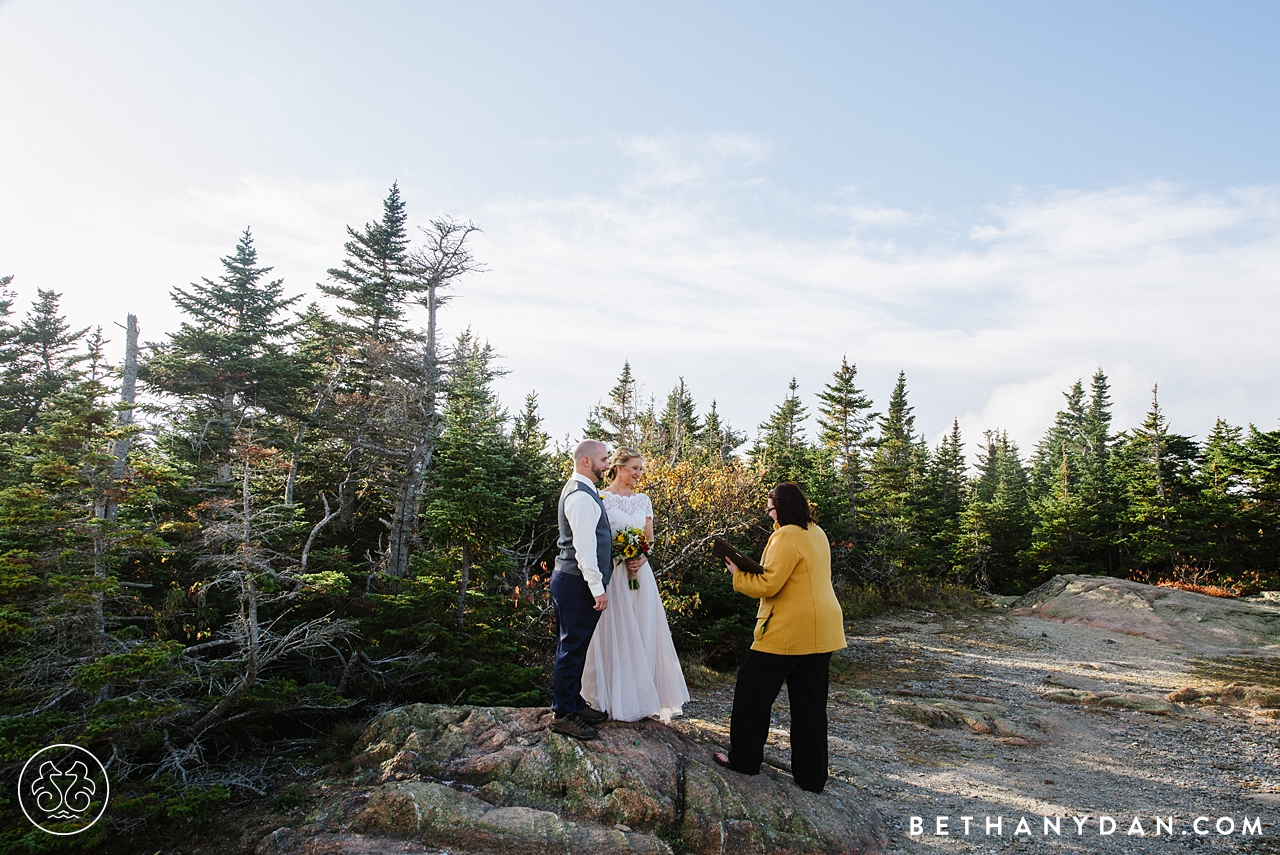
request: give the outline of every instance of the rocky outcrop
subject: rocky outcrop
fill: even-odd
[[[884,708],[904,719],[933,728],[962,728],[979,735],[1001,737],[1011,744],[1034,744],[1043,740],[1045,734],[1035,725],[1015,721],[1008,705],[990,697],[961,694],[934,696],[907,691],[895,692],[896,697],[873,694],[852,688],[839,694],[843,699],[852,703]]]
[[[1064,673],[1050,673],[1044,677],[1043,682],[1052,688],[1040,696],[1045,700],[1061,703],[1142,712],[1158,715],[1170,715],[1178,712],[1179,708],[1168,699],[1158,694],[1131,690],[1127,687],[1120,687],[1102,681]]]
[[[1048,691],[1041,696],[1045,699],[1056,702],[1134,711],[1160,715],[1168,715],[1177,712],[1178,708],[1167,700],[1158,696],[1136,693],[1079,690],[1067,688]]]
[[[1261,718],[1280,719],[1280,688],[1247,684],[1238,681],[1221,686],[1187,686],[1166,694],[1166,700],[1174,703],[1196,707],[1211,705],[1228,706],[1247,711]]]
[[[868,853],[884,846],[880,820],[853,787],[834,779],[820,796],[800,790],[783,771],[767,766],[758,776],[743,776],[715,765],[710,748],[671,727],[655,722],[605,724],[598,742],[582,743],[548,731],[550,712],[544,709],[454,707],[422,704],[395,709],[372,722],[354,753],[362,788],[343,787],[299,828],[276,830],[258,845],[259,855],[338,852],[400,853],[439,848],[461,853],[655,853]]]
[[[1189,649],[1206,653],[1243,653],[1280,656],[1280,605],[1267,601],[1232,600],[1112,578],[1062,574],[1011,604],[1015,614],[1083,625],[1179,644]]]

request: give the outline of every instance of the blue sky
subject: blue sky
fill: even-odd
[[[682,375],[704,408],[712,396],[735,426],[751,430],[781,398],[793,374],[809,400],[847,353],[880,403],[905,369],[920,428],[934,439],[957,417],[971,442],[984,428],[1007,427],[1027,449],[1052,418],[1066,384],[1102,365],[1114,379],[1120,426],[1140,420],[1155,382],[1176,429],[1203,435],[1216,416],[1275,427],[1280,373],[1274,330],[1280,299],[1280,6],[1273,4],[800,4],[66,3],[8,0],[0,9],[0,273],[11,273],[24,302],[41,286],[59,290],[76,322],[109,324],[134,310],[152,341],[177,324],[168,289],[211,274],[247,224],[289,288],[308,295],[340,257],[344,226],[375,218],[388,185],[398,180],[417,223],[446,212],[481,225],[477,249],[490,271],[463,283],[445,323],[489,337],[510,371],[500,389],[510,405],[537,388],[553,434],[572,433],[629,358],[650,392],[663,395]],[[572,331],[598,344],[590,357],[571,355],[559,342]]]

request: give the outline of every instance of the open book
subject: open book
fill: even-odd
[[[756,574],[764,573],[764,567],[753,559],[747,556],[735,547],[720,537],[716,536],[713,543],[713,554],[719,558],[730,558],[740,571]]]

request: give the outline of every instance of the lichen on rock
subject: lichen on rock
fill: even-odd
[[[865,853],[878,851],[885,843],[880,819],[854,787],[833,778],[822,795],[801,791],[782,770],[767,766],[757,776],[743,776],[716,766],[708,745],[668,725],[652,721],[604,724],[599,742],[583,743],[549,731],[550,710],[533,708],[481,708],[417,704],[392,710],[371,723],[353,754],[365,792],[353,795],[350,787],[315,815],[325,818],[302,828],[277,830],[260,844],[262,855],[312,852],[308,846],[329,846],[342,837],[356,851],[384,851],[367,847],[400,845],[405,841],[456,852],[555,853],[671,853],[673,844],[689,853]]]

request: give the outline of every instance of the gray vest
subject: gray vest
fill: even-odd
[[[601,509],[595,531],[596,553],[599,567],[602,573],[604,586],[608,586],[613,571],[612,556],[612,533],[603,502],[595,488],[574,478],[564,489],[558,504],[558,513],[559,535],[557,542],[559,553],[555,561],[555,570],[573,575],[581,576],[573,543],[573,534],[565,513],[565,500],[572,492],[579,491],[588,493]]]

